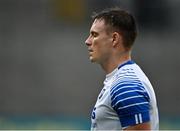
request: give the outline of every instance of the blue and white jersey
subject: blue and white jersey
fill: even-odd
[[[132,61],[127,61],[121,65],[112,72],[106,76],[106,78],[104,82],[104,86],[97,99],[97,101],[93,110],[91,119],[92,123],[91,126],[91,130],[122,130],[130,126],[147,122],[150,122],[152,130],[158,130],[159,126],[159,121],[158,112],[155,94],[152,86],[150,82],[139,66]]]

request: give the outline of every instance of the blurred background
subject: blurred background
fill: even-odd
[[[180,129],[180,81],[179,77],[180,71],[179,69],[180,65],[180,36],[180,17],[178,16],[180,0],[0,0],[0,129],[74,129],[78,130],[82,129],[87,130],[90,128],[90,117],[91,111],[96,101],[97,96],[101,90],[105,76],[103,70],[97,65],[90,62],[88,56],[87,48],[84,42],[88,35],[91,24],[91,14],[95,11],[99,11],[104,8],[117,6],[128,10],[134,14],[138,23],[139,30],[139,34],[134,46],[133,59],[139,64],[149,77],[154,87],[157,97],[160,116],[160,129]]]

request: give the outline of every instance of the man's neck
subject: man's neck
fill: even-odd
[[[102,63],[100,64],[102,68],[105,72],[107,74],[111,73],[112,71],[120,65],[129,60],[131,60],[131,58],[130,54],[126,54],[122,55],[122,56],[117,58],[115,57],[111,58],[110,60],[105,62],[106,63]]]

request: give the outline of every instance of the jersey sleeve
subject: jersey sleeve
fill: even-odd
[[[113,108],[117,113],[119,117],[122,128],[123,128],[134,125],[150,121],[150,117],[149,113],[150,107],[149,101],[150,102],[149,96],[145,89],[139,80],[125,80],[120,82],[119,82],[112,87],[110,92],[111,100],[111,105]]]

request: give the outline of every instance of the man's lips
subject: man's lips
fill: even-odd
[[[92,57],[93,50],[92,49],[88,49],[90,57],[91,55]]]
[[[92,49],[88,49],[89,52],[93,52],[93,50]]]

